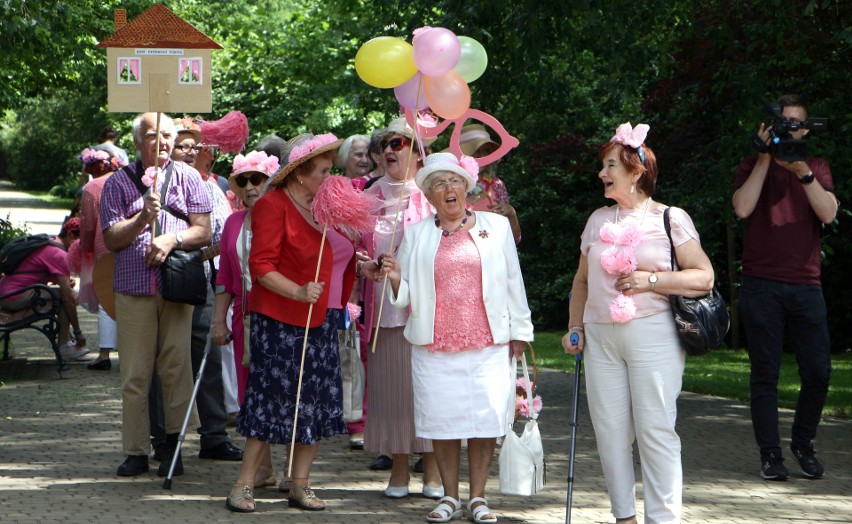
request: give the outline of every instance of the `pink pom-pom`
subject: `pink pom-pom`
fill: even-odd
[[[240,111],[231,111],[218,121],[200,121],[199,125],[202,135],[202,142],[219,147],[222,151],[232,153],[238,153],[244,149],[244,145],[249,133],[248,121],[244,114]]]
[[[636,270],[637,266],[637,262],[634,248],[625,248],[617,251],[617,254],[615,258],[615,264],[616,274],[621,275],[625,275]]]
[[[352,239],[360,232],[372,231],[375,226],[375,217],[370,214],[375,205],[375,200],[373,196],[355,189],[348,178],[341,176],[329,176],[322,183],[312,203],[312,212],[321,227],[339,228]]]
[[[462,155],[459,161],[460,166],[467,172],[476,180],[478,180],[479,166],[475,159],[473,157]]]
[[[76,274],[80,274],[82,267],[83,252],[80,241],[79,239],[74,241],[68,249],[67,263],[69,271]]]
[[[612,320],[617,323],[624,323],[634,319],[636,312],[636,304],[632,297],[631,297],[620,294],[611,302],[609,309]]]
[[[617,241],[618,244],[626,246],[634,247],[638,245],[642,242],[644,234],[637,223],[632,222],[628,222],[623,224],[621,232]]]
[[[605,272],[611,275],[617,275],[618,273],[619,262],[618,257],[618,248],[615,246],[610,246],[601,253],[600,260],[601,265]]]
[[[600,233],[600,237],[603,242],[614,244],[619,240],[621,227],[617,224],[610,222],[605,222],[601,228]]]

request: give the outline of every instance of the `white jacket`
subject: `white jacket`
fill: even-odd
[[[515,244],[508,218],[489,212],[475,212],[476,222],[470,233],[478,249],[482,267],[482,295],[494,344],[505,344],[512,340],[533,341],[533,328]],[[393,292],[392,286],[388,286],[390,303],[399,308],[410,307],[410,315],[405,327],[404,336],[411,344],[423,346],[434,342],[434,330],[436,299],[434,264],[441,237],[441,231],[429,217],[406,229],[398,256],[401,269],[401,279],[397,296]],[[459,322],[465,319],[460,311]]]

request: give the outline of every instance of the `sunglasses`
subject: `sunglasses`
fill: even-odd
[[[383,152],[390,145],[392,151],[397,152],[401,150],[405,147],[411,144],[411,139],[398,137],[390,140],[382,140],[380,143],[380,147]]]
[[[244,176],[238,176],[235,180],[235,184],[240,188],[245,188],[250,181],[252,185],[257,186],[261,185],[267,177],[267,175],[258,172],[254,172],[250,177]]]
[[[175,145],[175,149],[176,149],[184,153],[191,151],[199,152],[202,148],[202,146]]]

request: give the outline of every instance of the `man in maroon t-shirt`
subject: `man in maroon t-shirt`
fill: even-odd
[[[791,436],[791,449],[807,478],[818,478],[824,474],[824,468],[816,458],[812,444],[827,395],[831,365],[826,306],[820,284],[821,225],[831,223],[835,218],[838,207],[828,162],[821,158],[810,157],[792,162],[775,159],[768,151],[742,160],[737,173],[732,201],[736,216],[746,220],[742,260],[743,280],[739,298],[739,313],[747,335],[750,360],[751,414],[756,439],[761,455],[761,476],[767,480],[784,481],[789,475],[782,456],[778,423],[777,390],[785,331],[793,344],[801,378],[801,386]],[[796,95],[785,95],[779,99],[783,116],[794,123],[800,124],[807,119],[807,108],[803,99]],[[757,135],[768,145],[770,128],[761,123]],[[793,139],[801,140],[808,132],[808,128],[790,132]]]

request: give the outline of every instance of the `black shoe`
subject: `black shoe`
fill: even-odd
[[[791,450],[798,461],[805,477],[810,478],[818,478],[823,476],[824,472],[824,468],[820,462],[816,459],[812,444],[802,445],[791,444]]]
[[[179,434],[175,433],[173,434],[167,434],[165,443],[163,447],[163,459],[159,465],[157,475],[160,477],[167,477],[173,460],[175,461],[175,465],[172,476],[182,476],[184,472],[181,455],[177,450],[177,446]]]
[[[87,368],[91,370],[111,370],[111,359],[105,359],[103,360],[94,362],[87,364]]]
[[[159,462],[162,462],[164,455],[164,451],[165,445],[163,444],[156,445],[152,444],[153,451],[152,460]]]
[[[128,455],[123,463],[118,467],[116,475],[121,476],[137,476],[149,471],[148,458],[146,455],[136,456],[138,455]]]
[[[369,466],[369,469],[374,470],[391,470],[393,462],[391,458],[385,455],[380,455],[374,459]]]
[[[413,471],[416,473],[423,473],[423,460],[422,455],[413,467]]]
[[[763,479],[775,481],[786,481],[789,476],[788,470],[786,468],[783,464],[784,460],[780,454],[769,452],[771,453],[761,454],[761,475]]]
[[[243,451],[236,447],[229,441],[220,444],[212,448],[206,449],[201,449],[198,456],[202,459],[209,459],[229,461],[241,461],[243,456]]]

